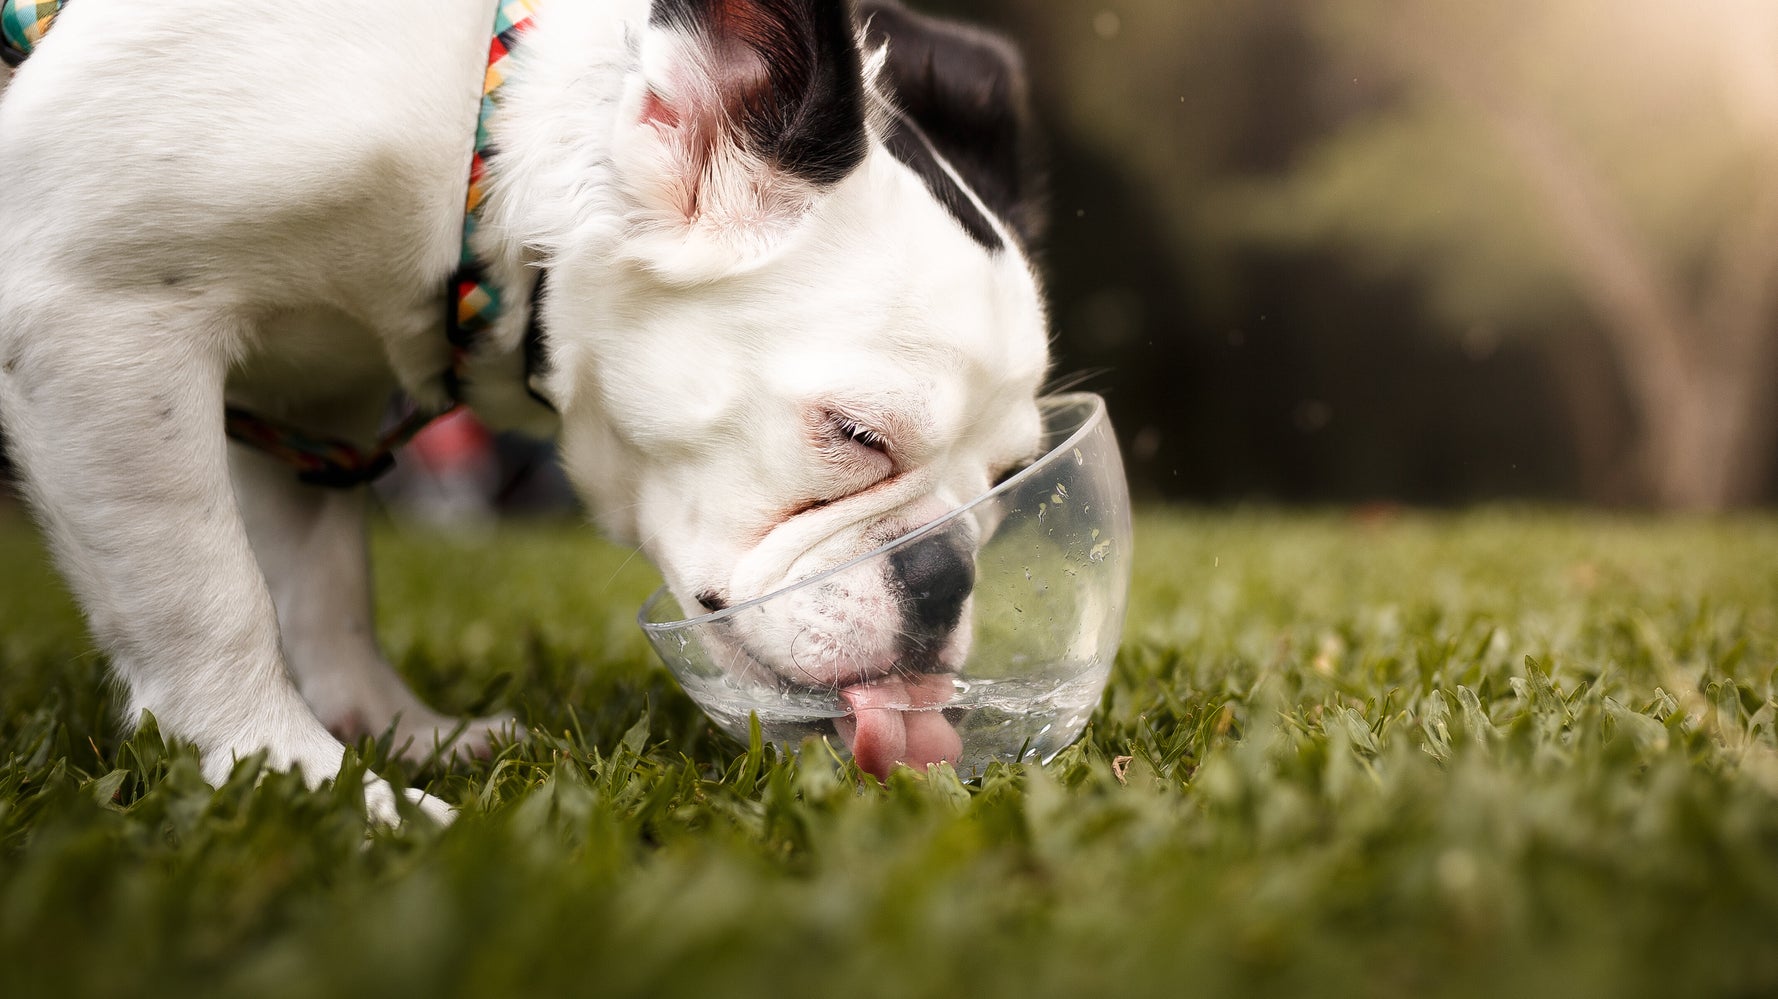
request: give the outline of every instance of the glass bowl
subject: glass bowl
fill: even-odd
[[[1099,702],[1120,639],[1129,585],[1132,548],[1127,483],[1104,401],[1096,395],[1075,392],[1042,400],[1046,451],[1041,458],[975,500],[873,552],[763,597],[687,619],[677,598],[664,588],[645,603],[638,618],[651,643],[688,695],[726,732],[745,743],[755,714],[765,738],[793,750],[811,738],[824,738],[880,778],[896,767],[951,762],[961,776],[977,776],[991,761],[1046,761],[1078,737]],[[938,608],[901,605],[903,615],[954,620],[962,660],[940,667],[928,656],[918,663],[897,663],[880,679],[854,684],[793,684],[758,663],[745,649],[746,619],[862,573],[906,570],[941,540],[987,536],[986,543],[960,555],[961,585],[936,585]]]

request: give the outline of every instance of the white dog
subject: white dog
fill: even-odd
[[[302,484],[284,464],[224,440],[226,406],[359,444],[371,441],[396,389],[434,407],[455,387],[490,422],[557,431],[567,469],[608,533],[640,545],[687,606],[723,607],[829,568],[955,508],[1035,450],[1047,356],[1044,302],[1030,260],[1021,67],[1000,40],[877,0],[542,0],[510,59],[488,127],[495,145],[472,249],[508,308],[472,348],[459,385],[441,320],[464,226],[464,195],[495,11],[489,0],[234,2],[75,0],[17,72],[0,105],[0,422],[43,526],[126,692],[130,718],[151,709],[167,734],[195,743],[212,782],[255,751],[318,782],[339,771],[345,736],[389,727],[423,753],[457,724],[419,703],[374,647],[362,492]],[[936,537],[877,578],[847,580],[739,637],[756,659],[791,681],[848,687],[891,673],[944,671],[961,654],[974,537]],[[394,815],[392,790],[373,780],[367,796],[379,817]],[[472,748],[499,728],[491,718],[469,727]]]

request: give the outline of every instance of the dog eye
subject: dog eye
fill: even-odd
[[[836,428],[841,436],[852,442],[879,453],[887,454],[890,444],[884,435],[848,418],[838,417]]]

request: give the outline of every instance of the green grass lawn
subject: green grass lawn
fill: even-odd
[[[1335,515],[1151,512],[1138,520],[1140,549],[1126,644],[1089,737],[1048,766],[996,769],[978,782],[904,772],[879,789],[816,753],[797,763],[717,736],[651,659],[631,616],[654,580],[650,569],[572,525],[521,525],[467,540],[386,528],[377,539],[382,634],[390,655],[433,702],[455,710],[511,709],[532,734],[485,764],[395,773],[460,805],[456,824],[365,831],[356,795],[242,769],[218,792],[200,783],[192,754],[146,731],[120,736],[97,655],[22,520],[0,513],[0,994],[474,995],[900,996],[1321,995],[1754,996],[1778,989],[1778,519],[1685,522],[1512,512],[1359,521]]]

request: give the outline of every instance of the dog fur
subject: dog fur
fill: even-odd
[[[225,402],[345,439],[369,440],[395,390],[438,405],[451,357],[441,329],[445,280],[457,262],[464,185],[492,14],[487,0],[391,0],[378,4],[84,0],[70,5],[0,100],[0,420],[42,525],[124,689],[130,719],[150,709],[168,734],[196,744],[212,782],[251,752],[318,782],[338,773],[345,736],[387,729],[423,753],[458,724],[421,704],[376,650],[361,491],[309,488],[268,458],[224,442]],[[641,546],[686,606],[725,607],[828,569],[959,505],[1034,450],[1047,352],[1043,297],[1028,252],[1034,227],[1018,58],[998,38],[917,16],[895,4],[778,0],[545,0],[519,49],[491,125],[496,151],[476,248],[509,302],[524,303],[546,273],[536,312],[513,307],[474,351],[467,398],[490,423],[557,433],[569,474],[609,534]],[[952,667],[968,643],[962,608],[911,613],[910,585],[958,587],[975,537],[953,538],[889,572],[839,581],[737,638],[756,663],[793,681],[842,686],[896,669],[912,647],[939,649],[920,669]],[[526,383],[525,335],[533,321],[543,330],[543,362]],[[394,791],[373,778],[366,797],[379,818],[394,816]],[[507,720],[471,722],[462,745],[480,748]],[[434,816],[442,805],[409,791]]]

